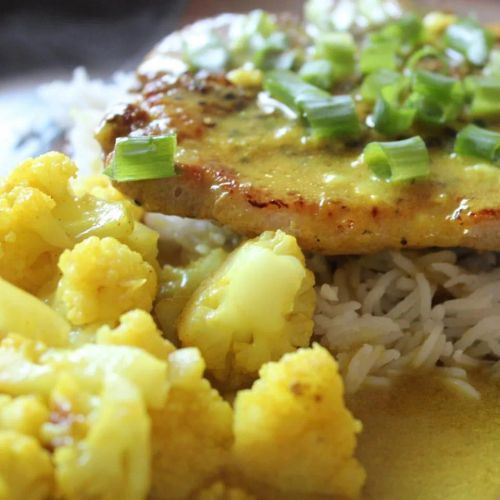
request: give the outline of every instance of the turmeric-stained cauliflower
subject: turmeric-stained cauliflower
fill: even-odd
[[[103,344],[125,345],[138,347],[148,352],[159,359],[166,360],[169,354],[175,350],[175,347],[167,340],[162,337],[153,319],[149,314],[142,310],[137,309],[129,312],[121,316],[120,321],[120,325],[113,329],[106,325],[102,327],[98,330],[96,338],[98,343]]]
[[[11,430],[23,434],[32,436],[38,439],[42,424],[49,419],[49,410],[39,397],[32,395],[19,396],[15,398],[5,395],[0,395],[0,430]]]
[[[147,311],[151,309],[156,290],[157,279],[153,267],[142,259],[141,255],[113,238],[104,238],[90,237],[70,250],[64,252],[58,262],[62,275],[56,294],[56,305],[74,325],[83,325],[93,323],[116,323],[122,313],[134,309],[143,309]]]
[[[250,494],[238,487],[229,486],[222,481],[216,481],[193,496],[193,500],[256,500],[256,497]]]
[[[41,191],[28,187],[15,187],[9,191],[0,190],[0,276],[20,287],[32,293],[36,292],[56,275],[57,269],[57,259],[63,250],[71,246],[72,242],[60,225],[53,213],[55,205],[54,200]]]
[[[48,293],[42,287],[51,290],[57,277],[57,261],[63,250],[69,248],[91,236],[115,238],[140,253],[153,267],[157,268],[157,234],[139,222],[142,210],[114,189],[107,178],[95,178],[92,185],[74,190],[71,181],[76,172],[76,166],[65,156],[59,153],[48,153],[37,158],[27,160],[18,166],[0,186],[0,276],[31,293]]]
[[[208,367],[216,379],[232,386],[237,386],[255,377],[262,364],[271,360],[277,360],[285,353],[307,345],[312,334],[315,297],[313,288],[314,280],[313,274],[306,269],[303,256],[294,238],[280,231],[263,233],[260,237],[246,242],[232,253],[218,271],[195,291],[183,312],[179,322],[178,333],[183,345],[199,347]]]
[[[355,420],[345,406],[343,398],[343,385],[335,360],[323,347],[317,346],[286,355],[278,362],[264,365],[260,371],[260,378],[250,390],[240,391],[236,397],[234,411],[234,428],[235,438],[234,453],[237,466],[249,480],[259,482],[284,492],[308,494],[339,495],[353,498],[359,495],[365,476],[364,470],[353,456],[356,442],[355,434],[361,431],[361,423]]]
[[[107,377],[101,400],[86,437],[79,442],[61,446],[54,453],[58,489],[66,500],[83,500],[87,499],[110,500],[143,500],[147,495],[150,479],[150,423],[144,403],[137,388],[123,377]]]
[[[48,500],[53,497],[53,468],[48,452],[42,449],[37,440],[30,436],[24,435],[18,432],[6,430],[0,430],[0,500]]]
[[[175,351],[169,357],[169,377],[170,389],[166,404],[162,410],[152,412],[152,486],[150,498],[157,500],[167,499],[172,500],[186,498],[192,493],[218,474],[226,463],[232,442],[232,409],[218,394],[203,377],[204,363],[197,349],[189,348]]]
[[[161,271],[159,293],[155,304],[154,311],[163,331],[168,338],[175,339],[176,333],[177,321],[183,309],[193,293],[203,281],[214,273],[222,264],[228,255],[223,249],[219,248],[210,251],[207,255],[201,257],[184,267],[178,267],[165,265]]]

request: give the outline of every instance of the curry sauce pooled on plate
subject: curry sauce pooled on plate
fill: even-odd
[[[105,175],[79,176],[73,161],[58,152],[23,161],[0,186],[0,500],[96,499],[280,500],[440,498],[496,498],[500,491],[500,332],[500,263],[497,253],[498,171],[500,62],[492,34],[475,20],[446,14],[404,15],[394,1],[381,2],[375,16],[354,16],[352,26],[340,26],[335,6],[318,0],[307,3],[308,28],[292,17],[256,12],[204,20],[166,38],[141,64],[132,102],[106,117],[97,135],[107,159]],[[156,215],[146,211],[213,219],[229,226]]]

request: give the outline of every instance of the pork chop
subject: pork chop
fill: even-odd
[[[429,178],[408,183],[392,183],[375,177],[360,157],[363,144],[316,141],[308,137],[301,123],[262,104],[260,91],[234,86],[224,74],[195,73],[189,71],[180,54],[183,36],[215,27],[224,35],[236,16],[223,16],[204,21],[167,37],[146,59],[138,71],[140,83],[134,102],[107,116],[97,136],[104,152],[110,159],[116,138],[131,135],[158,135],[174,129],[177,134],[176,176],[165,179],[118,183],[117,187],[149,211],[217,221],[244,235],[253,236],[267,230],[279,228],[297,237],[302,248],[327,254],[360,254],[386,249],[459,246],[491,250],[500,250],[500,170],[491,165],[450,155],[450,146],[444,141],[430,148],[431,174]]]

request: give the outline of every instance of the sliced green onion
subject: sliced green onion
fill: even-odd
[[[361,86],[360,93],[365,100],[370,103],[375,101],[384,87],[391,85],[403,86],[407,80],[401,73],[385,69],[380,69],[366,76]]]
[[[412,180],[428,176],[430,172],[430,164],[428,152],[425,144],[419,135],[411,138],[403,140],[391,142],[373,142],[368,144],[364,150],[364,160],[377,177],[395,182]]]
[[[366,46],[362,51],[360,57],[360,68],[362,73],[367,74],[371,73],[380,69],[397,70],[397,47],[392,41],[381,41],[376,43],[372,43]]]
[[[299,113],[308,123],[314,136],[322,138],[331,137],[333,138],[355,136],[360,133],[360,126],[352,96],[334,96],[304,81],[296,74],[289,71],[274,70],[267,73],[264,78],[264,89],[268,91],[272,97],[282,102]]]
[[[500,77],[500,50],[494,48],[490,53],[489,61],[483,70],[484,75],[491,76]]]
[[[416,110],[409,105],[401,105],[399,101],[399,96],[400,92],[398,86],[387,86],[381,90],[380,95],[377,100],[374,108],[373,115],[374,128],[382,134],[392,136],[402,134],[410,129],[414,121]]]
[[[335,80],[333,63],[331,61],[324,59],[314,60],[308,61],[301,67],[299,74],[305,81],[320,88],[327,90],[331,89]]]
[[[384,28],[372,35],[372,39],[375,41],[390,41],[396,44],[398,53],[403,54],[407,54],[412,51],[422,38],[423,26],[421,19],[416,15],[412,13],[409,13],[397,20],[387,24]]]
[[[320,35],[316,41],[315,46],[316,58],[329,60],[335,66],[335,75],[341,79],[350,75],[354,72],[355,66],[355,61],[356,45],[353,36],[347,32],[332,32]]]
[[[494,164],[500,165],[500,133],[492,131],[470,124],[461,130],[457,135],[455,142],[454,151],[461,156],[470,156],[480,158],[489,161]]]
[[[464,55],[467,60],[471,63],[478,66],[484,65],[488,60],[489,54],[494,42],[494,37],[491,32],[485,29],[474,19],[468,18],[459,21],[449,26],[446,31],[444,40],[447,46]]]
[[[115,144],[114,157],[109,167],[104,170],[104,173],[116,181],[122,182],[155,179],[171,177],[175,175],[175,163],[174,159],[176,148],[176,134],[152,137],[134,137],[118,138]]]
[[[406,64],[406,68],[412,71],[416,69],[418,64],[422,61],[426,59],[435,59],[444,69],[448,69],[449,65],[448,61],[443,52],[430,45],[427,45],[414,52],[408,60]]]
[[[465,91],[462,82],[456,79],[437,73],[421,70],[414,72],[412,84],[413,93],[409,100],[417,109],[417,118],[425,123],[442,124],[450,123],[455,120],[461,112],[465,101]]]
[[[490,77],[470,77],[467,81],[468,89],[472,94],[472,101],[470,109],[470,116],[473,118],[478,118],[491,119],[500,118],[500,78]]]
[[[289,71],[275,70],[266,73],[264,77],[263,86],[266,91],[275,99],[283,103],[290,108],[298,112],[301,111],[297,105],[296,100],[301,93],[311,91],[311,87],[319,91],[320,90],[304,81],[296,74]]]
[[[275,62],[276,58],[288,48],[288,37],[286,33],[279,31],[272,33],[267,39],[261,36],[257,39],[260,41],[255,43],[256,49],[253,54],[252,61],[256,68],[266,70],[276,68]]]
[[[298,103],[302,110],[303,115],[310,125],[312,133],[315,137],[322,138],[335,138],[356,137],[360,132],[360,125],[354,102],[351,96],[347,95],[335,96],[328,95],[324,96],[317,93],[308,94],[304,93],[298,97]]]

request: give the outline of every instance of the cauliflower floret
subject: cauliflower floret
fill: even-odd
[[[50,152],[33,159],[31,158],[18,165],[10,174],[3,184],[0,190],[6,192],[11,190],[18,186],[35,188],[49,196],[57,203],[65,202],[71,196],[69,190],[69,182],[70,178],[76,175],[77,169],[73,162],[63,154],[54,152]]]
[[[176,337],[176,331],[177,321],[184,307],[193,293],[203,281],[215,272],[222,265],[228,254],[221,248],[212,250],[209,254],[191,262],[187,267],[176,267],[168,265],[164,266],[160,275],[160,288],[157,300],[154,309],[155,315],[163,331],[168,338],[174,340]]]
[[[109,202],[115,202],[119,201],[125,203],[127,207],[137,221],[141,220],[144,214],[144,210],[128,198],[127,198],[113,186],[109,177],[104,175],[95,175],[87,176],[88,175],[75,179],[73,186],[74,191],[77,196],[82,196],[85,194],[90,194],[99,199]]]
[[[141,254],[144,260],[153,266],[155,270],[159,274],[160,269],[157,258],[158,254],[158,246],[159,234],[155,231],[144,224],[136,221],[134,224],[132,232],[120,241],[121,241],[127,245],[133,250]]]
[[[99,407],[86,437],[82,441],[57,448],[54,455],[58,488],[66,500],[81,500],[91,498],[98,500],[143,500],[146,496],[150,481],[150,420],[139,392],[135,386],[121,376],[107,377]]]
[[[69,340],[70,326],[63,318],[47,305],[35,297],[0,278],[0,311],[0,339],[4,333],[16,332],[31,340],[40,341],[51,346],[67,346]]]
[[[0,500],[47,500],[53,497],[53,469],[48,452],[42,449],[39,444],[33,437],[24,435],[17,432],[6,430],[0,430]]]
[[[232,409],[209,384],[203,377],[204,363],[197,349],[189,348],[175,351],[169,357],[169,381],[171,386],[166,405],[162,410],[152,412],[152,447],[153,453],[151,498],[161,500],[168,498],[172,500],[185,498],[219,473],[226,462],[232,442]]]
[[[97,333],[96,338],[98,343],[103,344],[128,345],[138,347],[148,352],[159,359],[166,360],[169,354],[175,350],[175,347],[167,340],[162,337],[151,316],[147,313],[141,310],[133,310],[121,316],[120,321],[120,325],[113,329],[106,325],[100,328]]]
[[[57,272],[57,261],[62,251],[71,246],[72,241],[65,233],[53,214],[55,203],[50,197],[38,190],[30,187],[14,187],[11,191],[0,193],[0,200],[0,253],[0,275],[17,286],[31,292],[36,292],[43,285],[53,278]]]
[[[93,323],[116,323],[121,314],[136,308],[150,311],[156,291],[157,279],[153,268],[138,254],[125,245],[112,238],[104,238],[90,237],[70,250],[65,251],[60,257],[59,265],[62,275],[56,294],[56,306],[74,325],[83,325]]]
[[[282,354],[292,351],[298,347],[308,345],[313,330],[313,315],[315,300],[313,274],[306,269],[303,256],[294,237],[278,232],[264,232],[260,237],[245,243],[231,254],[219,270],[196,290],[183,312],[178,327],[179,337],[183,345],[197,347],[201,350],[208,368],[217,380],[236,386],[254,378],[263,363],[280,358]]]
[[[217,481],[205,488],[193,496],[193,500],[256,500],[256,497],[250,494],[238,487],[234,487],[227,485],[221,481]]]
[[[353,418],[345,406],[343,398],[343,383],[338,371],[337,363],[325,349],[316,344],[313,348],[305,349],[286,355],[278,362],[265,364],[260,371],[260,378],[250,390],[240,391],[237,395],[234,408],[235,459],[242,472],[251,480],[260,481],[279,490],[307,494],[341,495],[355,498],[359,493],[365,478],[364,470],[353,456],[356,442],[356,435],[361,429],[361,423]]]
[[[37,438],[40,433],[40,429],[43,423],[49,419],[49,411],[47,407],[40,398],[32,395],[22,396],[15,398],[5,395],[0,395],[0,430],[10,430],[14,431]]]

